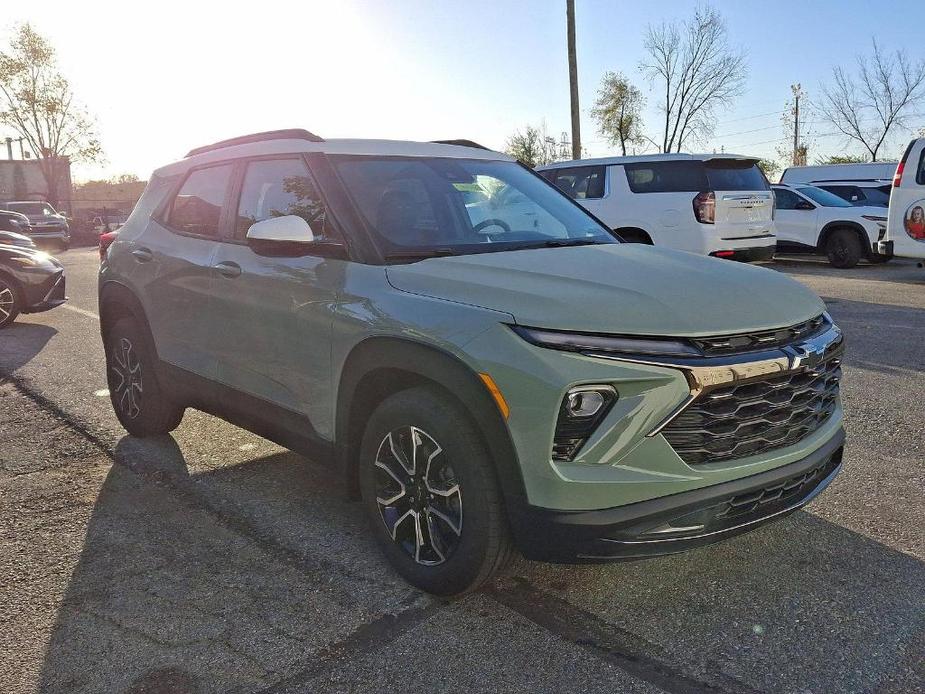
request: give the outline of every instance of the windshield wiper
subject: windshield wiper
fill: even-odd
[[[412,249],[390,252],[383,255],[386,261],[414,261],[437,257],[442,257],[455,255],[455,252],[449,248],[432,248],[428,249]]]
[[[549,240],[525,243],[516,247],[517,250],[522,249],[547,248],[570,247],[592,245],[600,245],[602,241],[596,238],[571,238],[569,239],[549,239]]]

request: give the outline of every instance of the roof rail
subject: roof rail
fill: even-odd
[[[434,144],[440,144],[460,146],[475,148],[491,151],[490,148],[484,146],[471,140],[465,139],[453,139],[449,140],[440,140],[430,141]]]
[[[323,142],[323,139],[305,129],[293,128],[268,131],[246,135],[228,139],[191,149],[185,156],[189,157],[207,152],[238,145],[264,141],[283,139],[300,139],[315,142]]]

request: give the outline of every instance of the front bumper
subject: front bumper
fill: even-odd
[[[840,426],[835,434],[820,447],[802,459],[775,469],[712,486],[603,510],[571,512],[524,506],[511,511],[512,528],[519,548],[528,559],[561,563],[587,563],[644,558],[675,553],[710,544],[747,532],[798,510],[824,490],[840,470],[845,436]]]
[[[40,281],[25,287],[26,299],[26,306],[22,309],[22,313],[37,313],[49,310],[61,305],[67,301],[65,276],[63,270],[59,270]]]
[[[873,251],[881,255],[890,256],[894,256],[894,244],[892,240],[879,240],[873,244]]]
[[[37,242],[46,241],[69,242],[70,238],[69,228],[65,227],[45,228],[33,226],[29,234],[32,239]]]

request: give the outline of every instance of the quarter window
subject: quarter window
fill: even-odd
[[[629,187],[633,193],[693,192],[699,192],[709,189],[703,163],[699,161],[676,161],[674,162],[650,162],[624,165]]]
[[[551,170],[549,180],[573,199],[598,199],[604,196],[605,166],[594,166],[592,167],[560,168]]]
[[[194,170],[187,178],[172,202],[167,221],[169,226],[180,231],[201,236],[216,237],[219,232],[221,213],[232,168],[230,164]]]
[[[920,185],[925,185],[925,149],[923,149],[921,156],[920,154],[918,169],[916,177],[916,182]]]
[[[254,223],[274,217],[293,215],[301,217],[309,224],[316,239],[331,238],[331,233],[324,204],[313,181],[308,174],[307,168],[301,159],[279,159],[248,162],[242,187],[236,219],[235,236],[240,239],[245,238],[247,231]]]

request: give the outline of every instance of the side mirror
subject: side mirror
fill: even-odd
[[[807,201],[803,200],[799,200],[795,205],[794,209],[799,210],[812,210],[816,207],[811,203]]]
[[[248,229],[246,236],[249,241],[289,243],[312,243],[315,239],[310,226],[303,218],[295,215],[287,215],[278,217],[274,217],[255,223]]]
[[[296,257],[310,255],[347,258],[346,247],[341,243],[316,238],[309,224],[303,218],[296,215],[286,215],[267,219],[253,224],[246,233],[248,244],[254,252],[260,255],[276,257]]]

